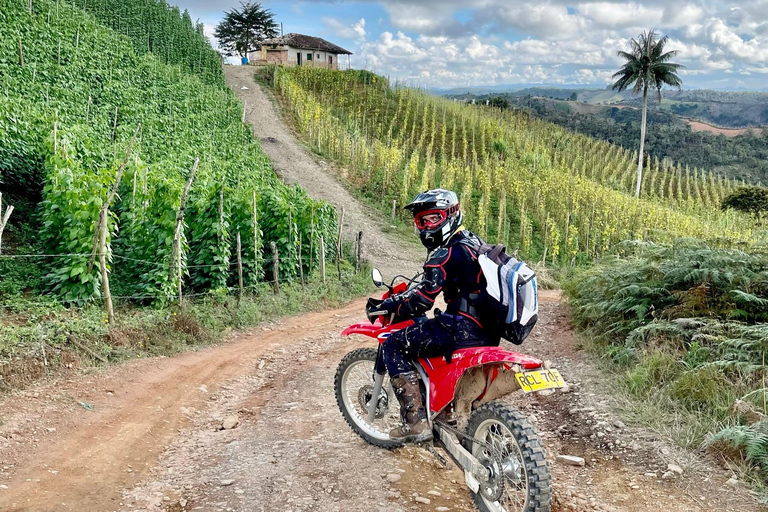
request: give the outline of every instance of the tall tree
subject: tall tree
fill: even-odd
[[[243,57],[247,56],[248,52],[260,49],[262,41],[278,36],[277,24],[274,20],[274,14],[271,10],[262,7],[260,3],[241,2],[241,9],[234,8],[225,12],[224,18],[217,26],[214,33],[224,54],[228,56],[239,55]]]
[[[619,71],[613,74],[613,78],[618,80],[611,86],[615,90],[622,91],[632,85],[635,93],[643,92],[643,102],[641,122],[641,138],[638,159],[637,181],[635,195],[639,198],[642,184],[644,147],[646,130],[647,106],[647,96],[650,88],[656,88],[659,104],[661,100],[661,90],[664,84],[680,88],[683,80],[677,75],[677,71],[685,67],[668,61],[679,53],[675,50],[664,52],[668,39],[667,35],[657,40],[657,35],[653,29],[643,33],[638,38],[630,40],[631,51],[620,51],[616,53],[626,61]]]

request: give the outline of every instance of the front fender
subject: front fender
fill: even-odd
[[[366,323],[361,322],[351,325],[342,331],[341,334],[343,336],[348,336],[352,334],[360,334],[374,338],[377,338],[379,332],[381,332],[382,328],[381,324],[378,322],[374,324]]]

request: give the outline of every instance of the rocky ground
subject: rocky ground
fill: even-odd
[[[228,343],[177,357],[143,361],[98,374],[45,383],[0,401],[0,439],[0,509],[18,511],[88,510],[227,511],[393,511],[472,510],[461,472],[443,469],[428,451],[413,446],[391,452],[367,445],[345,425],[333,397],[333,376],[339,360],[353,348],[372,345],[368,340],[343,338],[337,333],[362,317],[362,300],[339,310],[300,316],[234,336]],[[543,296],[541,323],[523,346],[526,352],[551,360],[569,384],[568,391],[546,396],[512,396],[509,401],[526,413],[540,431],[551,465],[555,494],[553,511],[748,511],[760,509],[742,483],[727,482],[734,475],[693,454],[677,451],[643,428],[624,425],[614,412],[614,400],[605,390],[611,388],[586,355],[576,348],[563,305],[555,292]],[[574,456],[576,462],[559,460],[560,455]]]

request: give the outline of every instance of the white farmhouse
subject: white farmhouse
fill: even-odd
[[[250,52],[249,57],[250,62],[256,60],[266,64],[274,63],[289,66],[310,66],[337,69],[339,56],[344,55],[353,55],[349,51],[322,38],[294,33],[290,33],[280,37],[264,40],[260,51]]]

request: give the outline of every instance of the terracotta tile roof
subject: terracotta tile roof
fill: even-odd
[[[318,50],[336,54],[347,54],[351,56],[352,52],[321,38],[317,37],[294,33],[290,33],[283,36],[265,40],[261,44],[265,46],[272,46],[287,45],[296,48]]]

